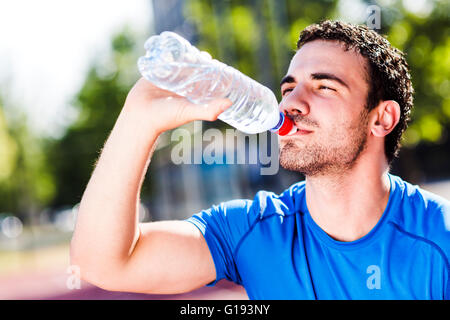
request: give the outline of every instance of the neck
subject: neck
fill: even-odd
[[[366,166],[360,162],[351,169],[342,173],[326,174],[306,177],[306,198],[308,209],[313,220],[329,235],[333,238],[340,241],[354,241],[366,235],[377,223],[381,217],[387,205],[390,187],[388,175],[388,166],[385,162],[376,166]]]

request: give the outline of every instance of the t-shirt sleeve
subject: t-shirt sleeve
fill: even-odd
[[[220,280],[225,278],[238,284],[243,284],[236,266],[235,255],[235,250],[242,237],[246,234],[253,222],[257,217],[252,201],[248,200],[233,200],[213,206],[194,215],[185,220],[194,224],[202,233],[208,246],[213,259],[216,271],[216,280],[206,285],[213,286]]]

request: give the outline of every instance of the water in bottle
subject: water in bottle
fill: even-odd
[[[151,37],[145,43],[146,55],[138,59],[138,67],[142,76],[159,87],[176,93],[187,98],[192,102],[202,104],[217,98],[228,98],[233,102],[232,106],[220,114],[218,118],[243,132],[253,134],[270,130],[281,135],[291,134],[297,131],[291,119],[279,112],[276,98],[272,91],[239,71],[213,58],[206,52],[199,50],[182,37],[172,32],[166,31]]]

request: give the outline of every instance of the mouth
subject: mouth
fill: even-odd
[[[301,128],[297,126],[295,126],[297,130],[292,134],[289,136],[300,136],[309,134],[313,132],[313,131],[308,130]]]

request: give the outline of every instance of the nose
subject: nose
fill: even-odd
[[[305,88],[302,88],[300,84],[298,84],[293,91],[289,92],[282,100],[280,104],[280,111],[287,115],[295,116],[300,115],[304,116],[308,114],[310,110],[309,104],[308,104],[306,95]]]

